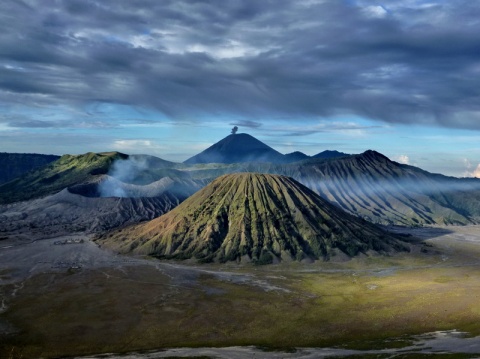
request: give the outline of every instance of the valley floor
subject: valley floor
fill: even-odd
[[[190,356],[243,358],[258,357],[310,358],[331,355],[381,355],[441,352],[452,353],[468,353],[464,358],[480,351],[480,313],[480,226],[453,227],[391,228],[398,232],[411,234],[421,240],[411,252],[388,257],[362,257],[347,261],[318,262],[313,264],[293,263],[265,266],[245,264],[205,265],[120,256],[100,248],[82,234],[44,239],[7,238],[0,241],[0,358],[25,358],[77,356],[94,356],[101,353],[132,353],[127,358],[185,357]],[[186,348],[155,352],[145,352],[164,348]],[[280,350],[264,352],[259,348]]]

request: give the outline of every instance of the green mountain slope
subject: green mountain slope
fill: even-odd
[[[97,239],[103,244],[122,252],[132,252],[170,258],[196,258],[201,261],[252,260],[261,263],[282,259],[328,259],[332,256],[341,252],[351,256],[372,251],[381,253],[408,249],[405,245],[394,236],[365,221],[350,215],[332,205],[301,184],[288,177],[262,174],[242,173],[220,177],[186,200],[172,211],[154,220],[111,233]]]
[[[10,203],[35,199],[59,192],[67,187],[74,193],[89,197],[141,197],[144,193],[144,197],[154,197],[156,193],[163,192],[162,187],[166,187],[174,195],[184,198],[190,195],[203,186],[201,181],[192,181],[188,171],[180,171],[175,169],[179,164],[146,155],[128,155],[116,152],[109,152],[105,153],[89,153],[82,155],[64,155],[58,160],[5,184],[0,186],[0,204]]]
[[[82,155],[65,155],[56,161],[0,186],[0,204],[9,203],[37,198],[58,192],[67,187],[90,180],[96,176],[108,173],[115,160],[129,158],[124,154],[116,152],[108,152],[106,153],[89,153]]]
[[[32,170],[43,166],[60,158],[60,156],[51,155],[35,154],[13,153],[0,153],[0,184],[8,182]]]

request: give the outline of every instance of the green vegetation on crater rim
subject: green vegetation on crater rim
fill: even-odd
[[[95,176],[107,174],[111,166],[116,160],[129,158],[127,155],[117,152],[108,152],[104,153],[89,153],[82,155],[65,155],[56,161],[49,164],[12,181],[0,186],[0,204],[27,200],[44,196],[56,193],[67,187],[80,183],[92,180]]]

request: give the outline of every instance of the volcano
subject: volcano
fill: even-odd
[[[342,253],[350,257],[363,253],[387,253],[397,251],[408,250],[408,246],[393,235],[386,232],[374,225],[346,213],[332,205],[307,188],[289,177],[274,175],[247,173],[241,173],[221,176],[168,213],[151,221],[106,234],[96,240],[118,252],[143,254],[166,258],[182,259],[195,258],[201,262],[252,261],[263,264],[281,260],[309,260],[322,259],[327,260],[336,255]]]
[[[216,163],[227,163],[258,162],[285,163],[284,155],[280,153],[264,143],[258,140],[249,134],[242,133],[240,134],[232,134],[224,138],[200,153],[184,161],[185,164]]]

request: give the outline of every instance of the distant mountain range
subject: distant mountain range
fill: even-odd
[[[348,214],[329,203],[301,184],[285,176],[247,173],[222,176],[186,200],[176,208],[164,215],[152,221],[113,232],[99,238],[97,242],[124,253],[131,252],[156,256],[162,258],[188,259],[193,257],[202,262],[219,261],[253,261],[260,264],[266,264],[281,260],[328,259],[335,255],[342,254],[351,257],[361,253],[373,252],[382,253],[408,250],[408,246],[392,235],[365,221]]]
[[[323,159],[331,159],[336,158],[347,157],[351,155],[345,153],[334,150],[326,150],[317,154],[310,157],[310,158]]]
[[[242,133],[238,134],[232,134],[219,141],[200,153],[183,162],[186,164],[222,163],[226,164],[251,162],[270,163],[287,163],[296,162],[312,158],[334,158],[348,156],[347,154],[336,151],[325,151],[311,157],[299,151],[284,155],[250,135]]]
[[[180,164],[145,155],[128,155],[115,152],[73,156],[66,155],[55,161],[0,186],[0,204],[29,200],[55,194],[66,188],[73,193],[88,197],[154,197],[167,192],[182,200],[218,177],[229,173],[248,172],[277,174],[291,177],[309,188],[329,202],[349,213],[374,223],[410,225],[437,224],[461,224],[478,223],[480,219],[480,179],[462,179],[432,174],[415,167],[399,164],[374,151],[369,151],[356,155],[348,155],[335,151],[325,151],[308,158],[300,152],[283,155],[249,135],[237,134],[229,136],[186,162],[207,161],[209,156],[218,163],[188,163]],[[243,147],[245,143],[252,143],[252,149]],[[261,161],[251,156],[255,153],[259,154]],[[273,162],[262,162],[273,157]],[[253,162],[240,162],[248,158]]]
[[[33,235],[39,238],[76,232],[97,233],[99,243],[121,252],[151,255],[160,258],[193,259],[202,262],[250,261],[261,264],[287,260],[312,260],[351,257],[359,254],[386,253],[409,250],[409,246],[398,237],[382,230],[376,224],[422,225],[429,224],[465,224],[480,223],[480,180],[455,178],[430,173],[415,167],[397,163],[377,152],[369,150],[361,154],[353,155],[328,150],[311,157],[299,152],[283,155],[248,134],[232,134],[181,164],[146,155],[129,155],[117,152],[89,153],[82,155],[66,155],[0,185],[0,228],[3,238]],[[25,159],[13,155],[10,159],[14,166]]]

